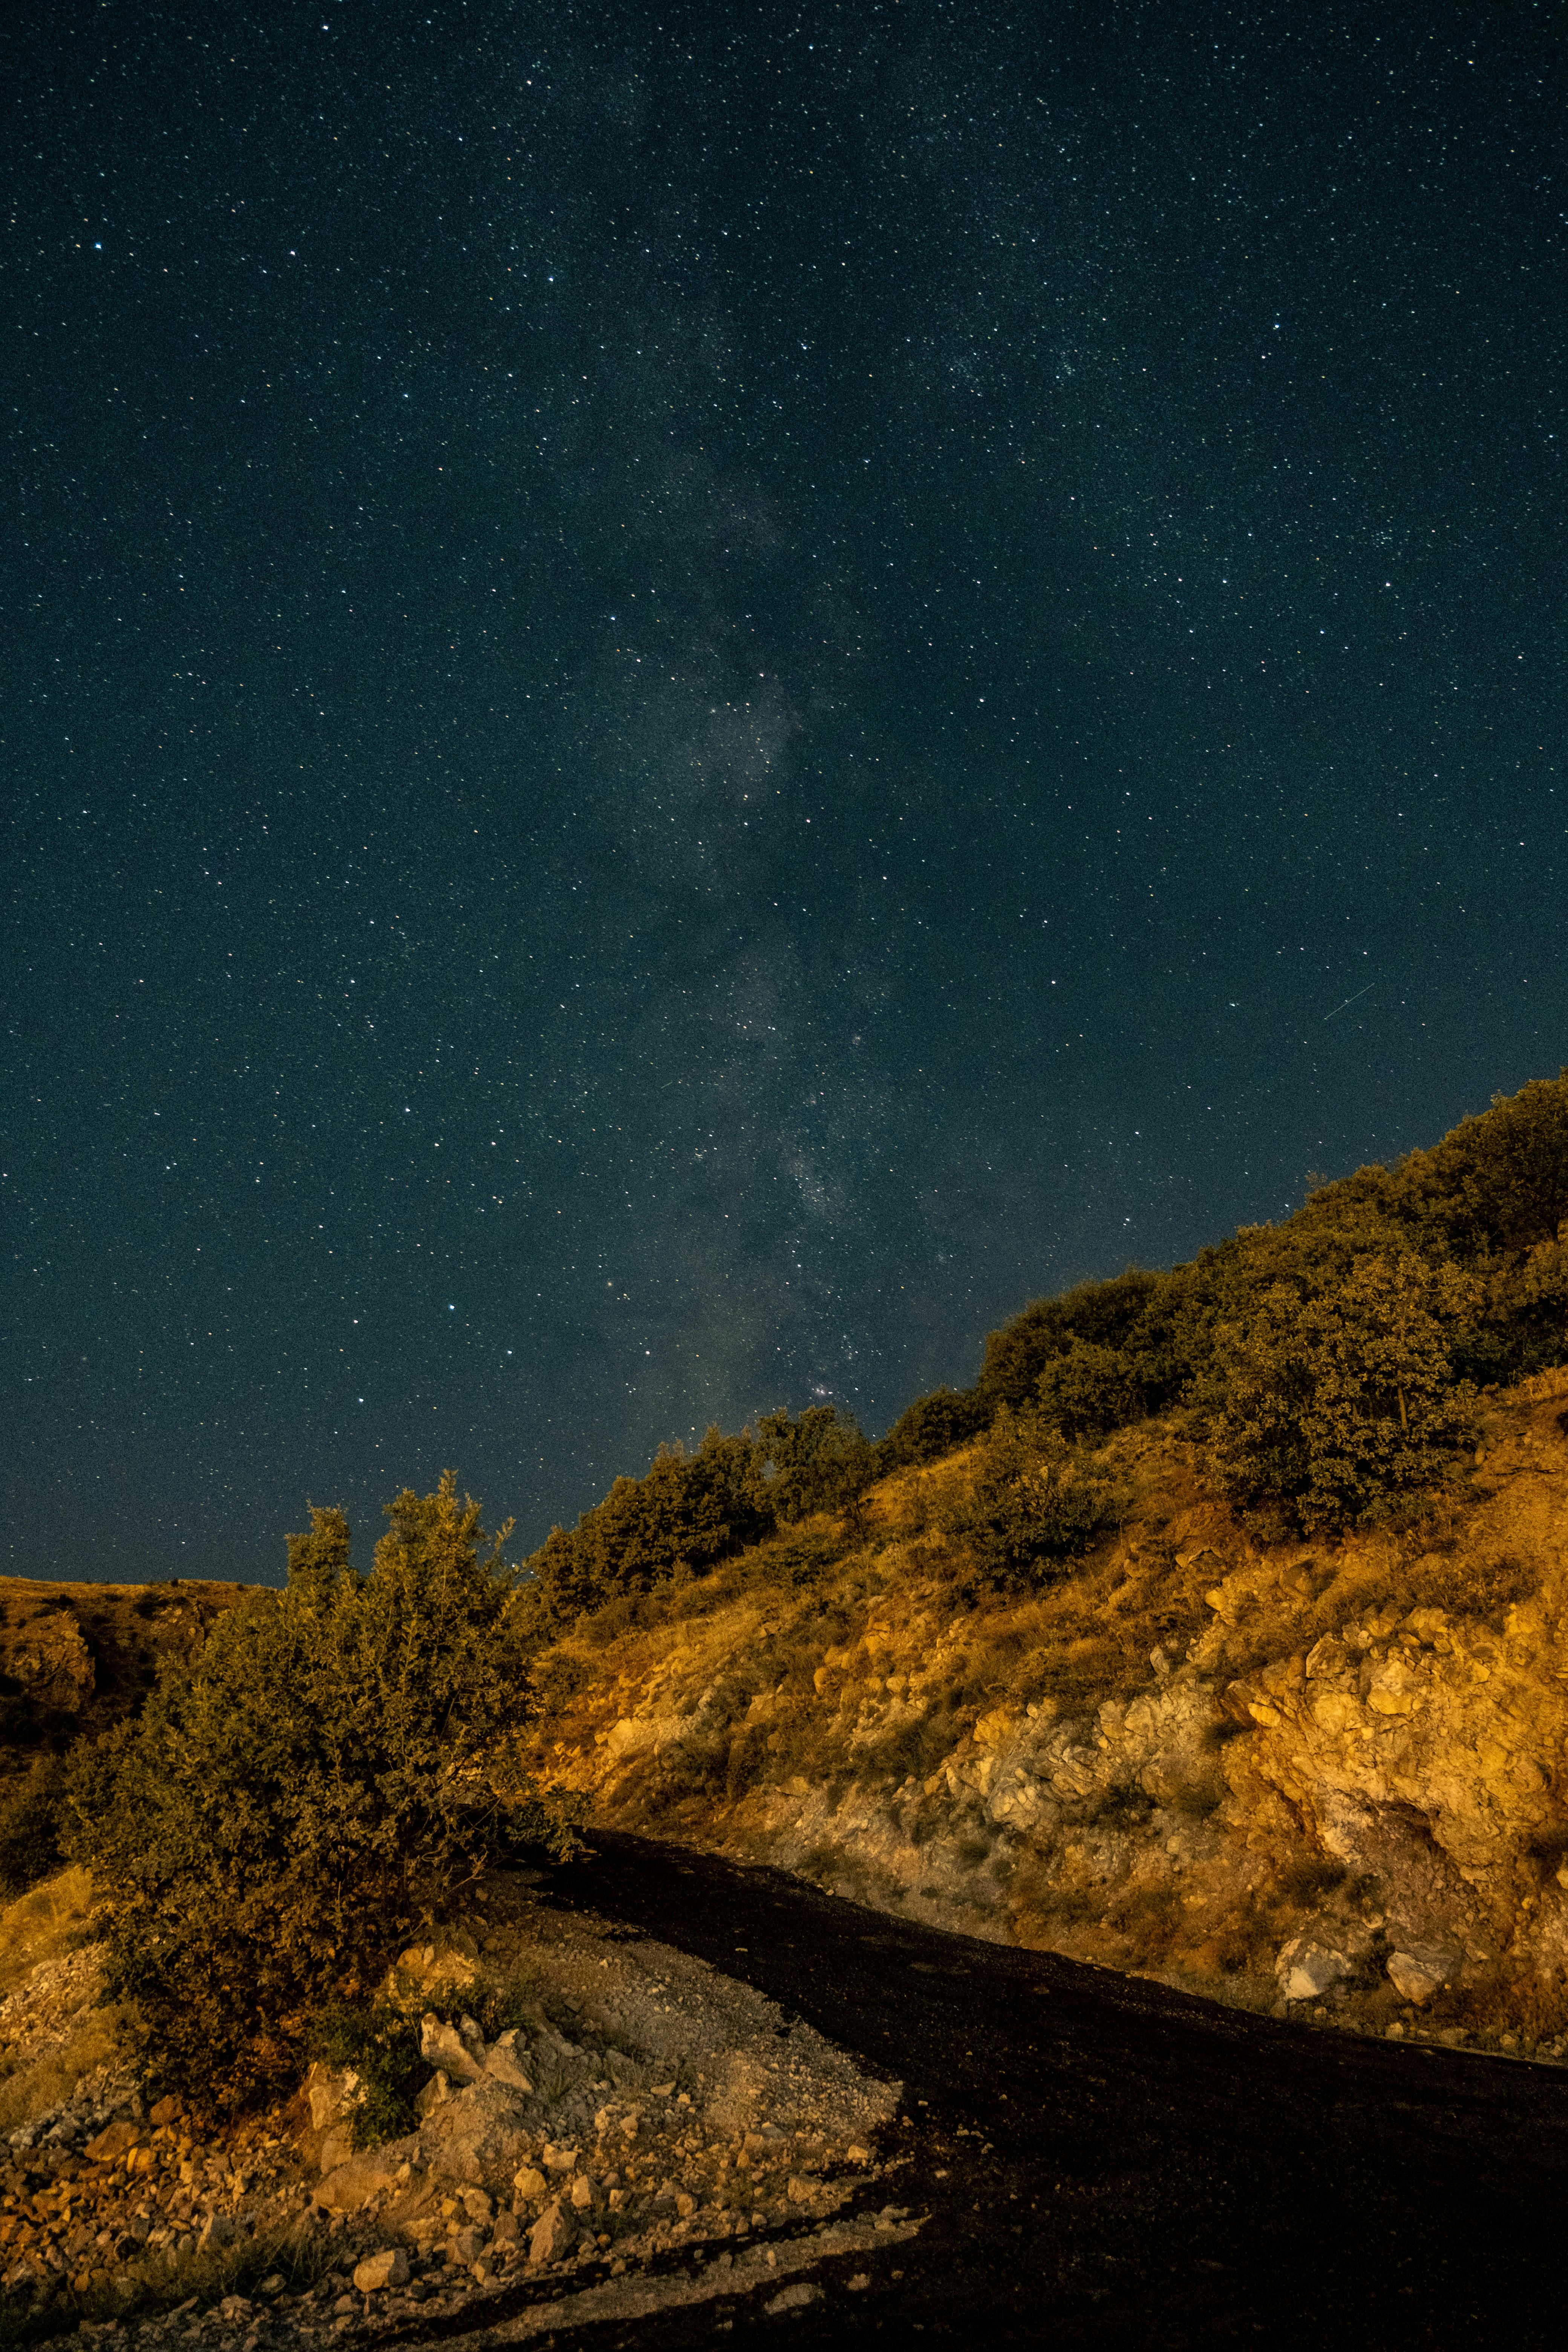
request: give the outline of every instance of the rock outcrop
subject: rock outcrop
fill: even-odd
[[[859,1898],[940,1923],[1143,1971],[1245,2005],[1291,2009],[1384,2032],[1396,2021],[1554,2054],[1568,2021],[1568,1372],[1486,1401],[1487,1441],[1464,1480],[1415,1526],[1315,1543],[1261,1542],[1205,1493],[1182,1440],[1150,1424],[1108,1448],[1108,1465],[1133,1496],[1120,1534],[1081,1576],[1089,1596],[1074,1617],[1050,1591],[1038,1602],[966,1604],[954,1598],[951,1555],[910,1478],[883,1495],[872,1537],[814,1597],[760,1590],[570,1656],[572,1695],[541,1730],[539,1768],[593,1796],[601,1817],[793,1867]],[[1142,1622],[1152,1636],[1130,1669],[1122,1626]]]

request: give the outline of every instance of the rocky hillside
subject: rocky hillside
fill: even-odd
[[[177,1581],[148,1586],[54,1582],[23,1578],[0,1578],[0,1780],[27,1766],[42,1748],[62,1748],[79,1734],[99,1732],[132,1710],[153,1683],[165,1657],[187,1663],[199,1649],[216,1616],[242,1597],[243,1585],[212,1581]]]
[[[1201,1482],[1197,1456],[1169,1423],[1143,1422],[1108,1442],[1099,1465],[1126,1497],[1119,1528],[1061,1580],[1026,1599],[975,1595],[950,1506],[968,1474],[964,1454],[883,1482],[855,1536],[825,1518],[714,1576],[584,1620],[542,1662],[550,1706],[536,1744],[541,1769],[593,1798],[599,1819],[781,1864],[888,1911],[1154,1976],[1224,2000],[1389,2035],[1425,2033],[1556,2058],[1568,2047],[1568,1370],[1483,1400],[1484,1441],[1471,1464],[1412,1524],[1329,1540],[1270,1542],[1253,1537]]]
[[[785,2310],[819,2294],[801,2277],[828,2255],[888,2253],[919,2226],[886,2199],[898,2168],[881,2151],[899,2086],[866,2076],[850,2058],[751,1989],[655,1940],[536,1904],[529,1873],[496,1871],[430,1943],[405,1952],[384,1992],[417,2024],[426,2074],[414,2129],[356,2153],[355,2116],[366,2088],[355,2071],[318,2064],[289,2106],[205,2128],[174,2096],[147,2107],[114,2049],[113,2014],[101,2004],[101,1952],[83,1938],[89,1889],[79,1872],[37,1888],[0,1916],[0,2321],[44,2335],[98,2321],[152,2352],[175,2315],[185,2340],[222,2348],[381,2338],[387,2323],[448,2339],[460,2326],[479,2330],[521,2280],[541,2290],[534,2312],[506,2310],[517,2336],[760,2290]],[[469,2011],[499,2004],[518,2021],[486,2035]]]

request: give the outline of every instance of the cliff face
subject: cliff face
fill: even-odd
[[[599,1818],[781,1864],[871,1904],[975,1933],[1145,1972],[1226,2000],[1390,2033],[1428,2032],[1557,2055],[1568,2020],[1568,1371],[1489,1401],[1486,1446],[1464,1481],[1413,1528],[1331,1543],[1258,1544],[1204,1490],[1183,1444],[1153,1423],[1114,1441],[1106,1461],[1131,1497],[1119,1534],[1060,1587],[1027,1601],[964,1603],[952,1544],[931,1531],[931,1503],[964,1473],[961,1459],[879,1489],[869,1537],[803,1591],[763,1553],[712,1606],[694,1585],[660,1622],[607,1638],[585,1626],[543,1664],[553,1703],[536,1750],[542,1770],[594,1796]]]

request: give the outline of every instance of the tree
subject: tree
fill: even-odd
[[[1139,1417],[1143,1395],[1135,1360],[1124,1351],[1074,1339],[1065,1352],[1050,1360],[1036,1383],[1042,1420],[1069,1442],[1098,1437]]]
[[[1433,1267],[1418,1256],[1375,1254],[1356,1258],[1346,1282],[1334,1291],[1306,1297],[1292,1283],[1276,1283],[1264,1291],[1243,1318],[1219,1326],[1215,1340],[1216,1385],[1222,1399],[1211,1436],[1211,1467],[1221,1489],[1241,1504],[1282,1503],[1305,1529],[1340,1528],[1393,1496],[1423,1488],[1439,1476],[1468,1432],[1469,1396],[1452,1377],[1451,1350],[1457,1327],[1476,1311],[1480,1285],[1450,1263]]]
[[[1049,1581],[1087,1551],[1117,1517],[1121,1502],[1102,1472],[1051,1435],[1020,1421],[1004,1408],[981,1454],[971,1489],[943,1517],[944,1532],[958,1538],[981,1571],[982,1580],[999,1591],[1030,1591]]]
[[[399,1494],[366,1579],[349,1564],[349,1528],[341,1512],[312,1509],[310,1532],[289,1538],[286,1591],[255,1592],[217,1622],[193,1669],[166,1670],[141,1717],[78,1751],[69,1772],[63,1842],[93,1872],[97,1927],[108,1945],[110,1990],[135,2001],[149,2077],[209,2112],[240,2105],[297,2074],[312,2015],[333,2001],[363,1995],[399,1948],[479,1868],[501,1818],[506,1736],[526,1707],[527,1670],[510,1611],[511,1578],[499,1558],[504,1528],[487,1559],[479,1505],[458,1497],[451,1472],[431,1495]]]
[[[895,1422],[875,1448],[879,1472],[934,1460],[973,1439],[987,1425],[991,1412],[973,1391],[960,1392],[942,1387],[914,1401]]]
[[[871,1484],[876,1475],[875,1455],[853,1415],[830,1405],[809,1407],[794,1420],[784,1407],[759,1419],[756,1427],[757,1497],[768,1513],[781,1522],[795,1522],[815,1511],[840,1507]]]

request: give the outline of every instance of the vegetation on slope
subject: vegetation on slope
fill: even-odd
[[[63,1843],[91,1872],[111,1994],[133,2000],[155,2080],[206,2108],[239,2105],[298,2074],[313,2017],[331,2003],[368,1993],[395,1951],[479,1870],[499,1823],[506,1779],[498,1744],[526,1711],[526,1654],[517,1639],[499,1547],[485,1559],[479,1506],[458,1499],[450,1475],[433,1496],[399,1495],[366,1579],[350,1566],[348,1526],[338,1510],[312,1510],[310,1532],[290,1538],[288,1590],[254,1592],[216,1624],[193,1673],[165,1675],[138,1720],[74,1751]]]
[[[1151,1414],[1178,1411],[1215,1488],[1266,1533],[1335,1531],[1415,1509],[1471,1438],[1478,1383],[1511,1381],[1568,1355],[1568,1073],[1499,1099],[1429,1150],[1313,1189],[1301,1211],[1279,1225],[1253,1225],[1166,1273],[1135,1269],[1034,1303],[989,1337],[975,1386],[918,1398],[875,1446],[831,1405],[768,1416],[734,1436],[711,1429],[696,1453],[667,1447],[643,1479],[625,1477],[569,1531],[557,1528],[526,1567],[541,1632],[555,1633],[604,1605],[703,1575],[816,1510],[847,1507],[889,1472],[944,1457],[990,1433],[968,1533],[985,1572],[1045,1582],[1088,1548],[1110,1508],[1083,1451]]]
[[[1317,1189],[1285,1223],[1248,1228],[1165,1273],[1137,1269],[1034,1303],[989,1338],[975,1384],[919,1398],[876,1445],[831,1404],[670,1448],[510,1571],[449,1475],[434,1496],[400,1495],[369,1578],[353,1571],[342,1513],[312,1510],[310,1533],[290,1538],[288,1590],[253,1592],[215,1624],[195,1663],[170,1661],[138,1718],[76,1747],[63,1778],[47,1765],[0,1821],[0,1865],[15,1885],[61,1851],[91,1869],[114,1996],[130,2000],[156,2079],[203,2105],[240,2104],[293,2074],[324,2010],[369,1998],[391,1954],[479,1867],[505,1808],[528,1795],[514,1743],[539,1703],[565,1699],[611,1646],[752,1594],[767,1649],[765,1717],[753,1720],[742,1668],[712,1738],[683,1749],[694,1786],[730,1801],[809,1761],[809,1707],[866,1631],[874,1600],[917,1570],[961,1634],[967,1664],[943,1664],[939,1703],[900,1716],[889,1750],[857,1756],[873,1779],[931,1772],[985,1702],[1072,1706],[1140,1685],[1153,1644],[1190,1643],[1203,1625],[1210,1567],[1163,1540],[1146,1462],[1157,1415],[1162,1481],[1176,1475],[1263,1542],[1436,1525],[1476,1428],[1479,1390],[1568,1359],[1568,1073],[1499,1101],[1429,1150]]]

